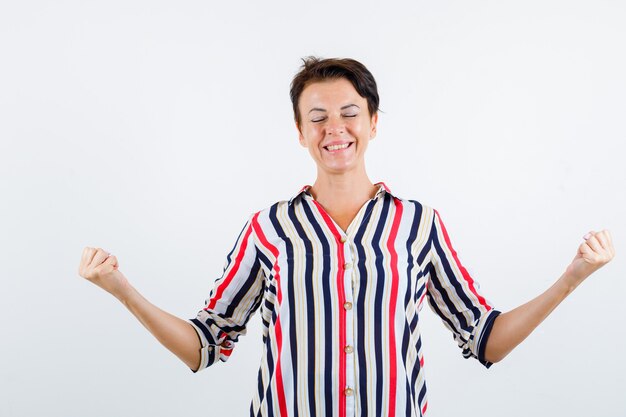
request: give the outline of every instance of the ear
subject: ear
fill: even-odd
[[[303,136],[300,126],[296,120],[295,124],[298,131],[298,139],[301,145],[302,146],[306,148],[307,147],[306,142]]]
[[[370,123],[371,130],[370,131],[370,140],[375,138],[377,133],[378,111],[372,115]]]

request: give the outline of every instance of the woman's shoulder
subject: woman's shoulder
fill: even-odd
[[[398,199],[400,201],[405,205],[411,205],[422,208],[423,209],[434,210],[434,209],[430,204],[426,203],[422,200],[417,199],[413,198],[405,198],[394,195],[394,198]]]
[[[421,199],[413,198],[408,198],[404,197],[392,192],[387,188],[386,189],[387,194],[400,203],[404,207],[422,213],[431,213],[436,211],[434,207],[428,203]]]
[[[400,201],[405,209],[406,210],[411,212],[413,217],[417,219],[422,223],[432,224],[435,217],[438,211],[432,206],[420,200],[412,198],[406,198],[394,197]]]
[[[283,212],[290,204],[290,200],[279,200],[260,208],[254,209],[249,213],[249,218],[251,219],[260,217],[265,218],[272,216],[276,216],[278,212]]]

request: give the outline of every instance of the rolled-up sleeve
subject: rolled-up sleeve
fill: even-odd
[[[428,299],[430,306],[452,332],[465,358],[473,357],[477,359],[488,368],[493,364],[485,360],[485,350],[488,338],[494,322],[500,311],[494,309],[490,302],[479,292],[479,284],[471,276],[459,260],[458,256],[451,243],[450,238],[438,212],[435,209],[430,237],[431,241],[428,288]]]
[[[252,315],[258,308],[261,302],[265,285],[264,273],[257,252],[252,224],[255,215],[251,215],[241,231],[232,249],[227,257],[222,276],[215,281],[213,288],[205,302],[204,308],[200,310],[195,318],[188,320],[197,332],[201,346],[201,358],[199,368],[195,372],[206,368],[219,360],[223,362],[228,360],[239,337],[246,333],[246,325]]]

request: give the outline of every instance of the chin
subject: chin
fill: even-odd
[[[350,165],[334,166],[329,166],[325,165],[321,166],[318,166],[319,170],[330,174],[341,174],[348,173],[355,170],[356,166],[352,164],[348,164]]]

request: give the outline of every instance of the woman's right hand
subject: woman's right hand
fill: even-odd
[[[79,267],[79,275],[102,288],[119,299],[129,288],[129,284],[127,279],[118,269],[119,265],[116,257],[100,248],[85,247],[83,251]]]

